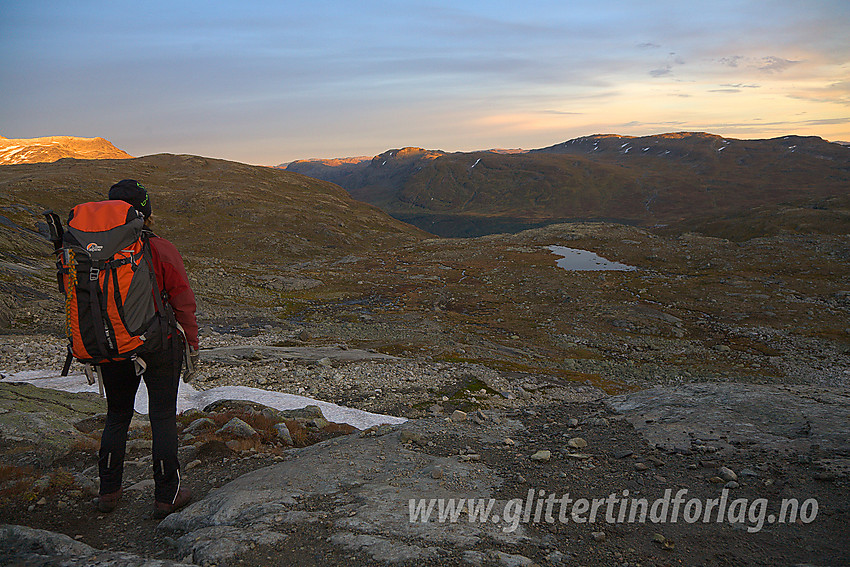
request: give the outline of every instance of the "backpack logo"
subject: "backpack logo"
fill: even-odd
[[[103,250],[103,246],[96,244],[98,243],[92,242],[86,246],[86,251],[91,252],[89,253],[95,252],[99,252]]]

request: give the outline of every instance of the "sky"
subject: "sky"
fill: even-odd
[[[832,141],[850,141],[850,0],[650,0],[464,1],[347,0],[203,2],[9,0],[0,7],[0,137],[19,138],[65,135],[105,138],[135,157],[162,152],[201,155],[266,166],[301,159],[376,155],[389,149],[412,146],[449,151],[470,151],[494,148],[541,148],[589,134],[645,135],[683,131],[703,131],[733,138],[770,138],[790,134],[819,136]]]

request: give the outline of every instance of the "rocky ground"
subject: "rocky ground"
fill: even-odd
[[[510,236],[428,241],[374,255],[284,266],[226,265],[203,259],[187,259],[200,306],[203,368],[196,387],[238,384],[293,393],[411,420],[404,425],[350,434],[313,416],[262,415],[262,408],[212,408],[204,415],[183,415],[182,462],[198,503],[160,523],[150,519],[149,450],[140,418],[120,508],[111,515],[95,514],[88,502],[93,489],[98,406],[85,406],[49,425],[74,437],[68,452],[38,450],[47,441],[19,434],[37,427],[12,416],[54,414],[58,408],[21,411],[18,398],[0,413],[22,439],[5,441],[0,494],[0,522],[66,534],[70,541],[13,527],[2,531],[7,563],[56,564],[57,548],[85,563],[99,556],[140,565],[143,558],[201,564],[280,564],[677,565],[847,565],[849,440],[847,382],[850,377],[850,260],[846,236],[781,236],[738,243],[688,234],[680,236],[610,225],[561,225]],[[654,500],[686,488],[688,498],[766,499],[763,525],[757,531],[758,508],[742,522],[546,522],[544,510],[507,532],[504,505],[533,491],[598,500],[613,494]],[[63,358],[59,300],[44,291],[28,300],[13,299],[7,312],[11,327],[0,348],[0,373],[59,367]],[[501,522],[409,522],[409,498],[494,498]],[[568,272],[558,269],[545,245],[585,248],[641,269],[631,272]],[[819,503],[816,519],[769,523],[784,497]],[[384,360],[347,360],[342,356],[307,359],[285,351],[332,346],[337,353],[359,348],[398,357]],[[219,429],[237,415],[256,430],[242,438]],[[17,285],[43,289],[50,277],[24,274]],[[216,428],[199,435],[190,427],[200,418],[211,418]],[[295,447],[280,435],[279,423],[291,425]]]

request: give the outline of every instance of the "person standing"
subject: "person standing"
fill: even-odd
[[[109,191],[109,200],[120,200],[129,203],[144,216],[146,236],[150,246],[153,266],[160,293],[171,308],[177,321],[182,328],[185,340],[167,340],[162,350],[142,355],[144,370],[137,374],[138,363],[131,359],[100,364],[100,371],[108,406],[106,422],[101,439],[98,462],[100,482],[99,496],[95,500],[98,510],[107,514],[115,509],[122,494],[123,468],[128,430],[133,415],[136,392],[143,377],[147,388],[149,401],[149,416],[153,440],[152,457],[155,490],[154,517],[163,517],[187,505],[191,500],[191,490],[183,485],[179,467],[176,417],[177,413],[177,395],[184,356],[184,348],[188,348],[191,361],[197,362],[199,347],[195,297],[189,283],[182,258],[173,243],[152,233],[151,199],[146,189],[137,180],[125,179],[113,185]]]

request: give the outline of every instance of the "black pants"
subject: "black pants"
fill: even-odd
[[[148,366],[143,375],[148,392],[149,404],[149,414],[153,443],[152,451],[156,501],[172,503],[178,491],[180,482],[176,420],[177,394],[183,357],[183,345],[178,341],[169,341],[167,350],[141,355]],[[136,375],[133,361],[128,360],[101,365],[101,373],[108,404],[106,423],[101,439],[99,457],[100,494],[112,493],[121,488],[128,430],[133,415],[135,396],[140,383],[140,376]]]

